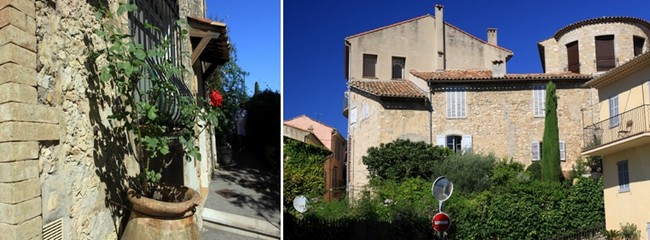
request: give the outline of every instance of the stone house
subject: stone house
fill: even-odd
[[[345,164],[346,154],[346,141],[342,134],[334,128],[320,122],[314,120],[305,115],[301,115],[292,119],[285,121],[283,125],[284,136],[302,142],[327,149],[331,154],[323,160],[323,167],[325,171],[325,186],[327,191],[322,198],[326,201],[330,201],[333,199],[339,199],[345,196],[346,182],[346,168]]]
[[[0,228],[3,238],[20,239],[60,238],[67,239],[117,239],[128,213],[126,196],[127,176],[133,176],[139,171],[131,153],[118,151],[128,140],[111,137],[110,106],[95,96],[97,77],[91,72],[89,52],[100,47],[104,42],[92,31],[99,26],[94,13],[100,5],[116,11],[119,2],[114,0],[92,1],[59,0],[55,1],[9,0],[0,2],[0,76],[0,140],[0,206]],[[227,61],[229,57],[225,24],[205,20],[205,2],[201,0],[180,0],[146,1],[135,1],[138,10],[121,21],[128,22],[135,41],[146,46],[166,38],[172,39],[174,48],[168,49],[167,57],[186,67],[188,71],[182,78],[183,84],[195,97],[204,94],[203,81],[217,66]],[[202,154],[202,161],[180,161],[179,166],[174,167],[176,180],[199,191],[205,197],[211,169],[211,162],[215,160],[214,137],[206,131],[200,137],[198,144]],[[175,19],[188,19],[189,37],[185,39],[177,38],[178,29],[172,27]],[[162,34],[155,34],[143,27],[145,22],[162,29]],[[196,216],[200,222],[200,212]]]
[[[435,5],[435,16],[426,15],[350,36],[345,39],[345,70],[348,86],[345,96],[343,113],[348,119],[348,165],[349,193],[351,198],[366,185],[368,172],[361,160],[368,148],[392,141],[399,138],[406,138],[416,141],[433,142],[432,119],[437,109],[432,109],[428,87],[428,82],[411,74],[406,70],[415,69],[422,71],[436,71],[464,69],[491,69],[493,60],[501,62],[504,69],[506,63],[513,55],[511,51],[497,45],[497,29],[487,29],[488,40],[484,41],[467,33],[443,20],[443,5]]]
[[[646,50],[650,32],[646,20],[627,17],[606,17],[586,20],[571,24],[559,30],[553,37],[538,43],[544,73],[522,74],[507,74],[506,64],[513,54],[510,50],[497,46],[497,29],[487,29],[487,41],[483,41],[443,21],[442,6],[436,5],[435,16],[424,16],[351,36],[345,39],[346,75],[348,82],[343,113],[348,119],[350,196],[367,184],[367,170],[361,161],[368,148],[400,138],[447,146],[455,151],[471,150],[482,153],[494,153],[497,157],[510,158],[527,165],[541,158],[545,100],[545,84],[552,80],[557,86],[561,157],[563,170],[568,171],[584,146],[581,135],[583,122],[593,119],[597,96],[595,91],[583,85],[588,80],[630,59]]]
[[[584,20],[570,24],[560,29],[551,38],[538,42],[538,47],[543,71],[549,73],[566,71],[584,74],[595,74],[602,73],[624,63],[647,50],[650,37],[650,22],[638,18],[617,16],[615,17],[603,17]]]
[[[598,89],[597,118],[592,122],[584,122],[584,142],[585,148],[581,153],[588,156],[602,156],[603,185],[606,228],[620,230],[621,226],[628,223],[635,224],[641,232],[640,239],[648,239],[650,235],[650,207],[647,202],[650,197],[650,161],[648,157],[650,153],[650,77],[650,53],[646,52],[629,61],[593,79],[584,85]]]

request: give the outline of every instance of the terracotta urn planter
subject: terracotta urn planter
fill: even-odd
[[[185,187],[162,186],[156,188],[154,195],[163,196],[166,198],[176,199],[177,202],[160,201],[140,195],[135,189],[129,189],[127,193],[129,201],[133,204],[132,210],[122,237],[122,239],[153,239],[157,240],[170,239],[200,239],[200,233],[193,216],[196,209],[200,202],[200,196],[195,190]]]

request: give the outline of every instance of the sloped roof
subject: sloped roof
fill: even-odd
[[[284,125],[291,126],[298,129],[311,132],[319,139],[328,150],[333,151],[332,146],[332,136],[337,130],[334,128],[322,123],[312,119],[305,115],[301,115],[292,119],[291,119],[284,122]]]
[[[619,22],[635,23],[643,25],[650,29],[650,22],[640,18],[631,17],[623,16],[607,16],[603,17],[588,19],[576,22],[568,25],[564,27],[559,30],[554,34],[554,38],[557,39],[568,32],[581,27],[588,25]]]
[[[492,70],[453,70],[434,72],[419,72],[411,69],[410,73],[419,78],[429,82],[497,82],[520,81],[530,81],[553,80],[574,80],[585,81],[591,79],[592,75],[579,74],[570,72],[552,73],[542,73],[520,74],[506,74],[502,77],[492,77]]]
[[[402,98],[426,98],[425,92],[421,90],[413,83],[409,81],[405,80],[360,80],[362,81],[356,80],[358,81],[351,81],[348,83],[350,87],[379,97]]]

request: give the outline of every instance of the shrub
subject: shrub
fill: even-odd
[[[397,181],[401,181],[407,178],[413,178],[418,177],[428,179],[433,175],[434,168],[437,163],[449,156],[451,152],[448,148],[444,147],[433,146],[424,142],[411,142],[410,140],[398,139],[392,142],[368,149],[367,155],[362,158],[363,162],[367,167],[371,177],[379,177],[385,179],[392,179]]]
[[[452,154],[444,160],[437,163],[433,170],[434,174],[434,178],[440,176],[445,176],[453,182],[454,186],[454,191],[461,191],[467,193],[483,191],[489,189],[490,181],[489,177],[496,161],[496,158],[492,155],[483,155],[471,153],[466,154]]]
[[[531,179],[536,180],[541,180],[541,166],[539,162],[540,161],[536,161],[534,162],[526,168],[526,172],[530,175]]]

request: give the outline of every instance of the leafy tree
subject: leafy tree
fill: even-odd
[[[378,147],[372,147],[367,151],[367,155],[362,158],[363,163],[367,166],[371,177],[377,177],[385,179],[391,179],[399,182],[407,178],[420,177],[424,179],[431,179],[434,173],[434,166],[440,161],[451,155],[451,151],[447,148],[443,147],[433,146],[422,141],[418,142],[402,139],[398,139],[390,143],[382,144]]]
[[[331,153],[324,149],[287,138],[284,141],[284,156],[283,177],[284,181],[283,190],[285,207],[291,208],[293,199],[299,195],[305,195],[310,198],[315,197],[319,197],[326,192],[323,162],[325,158]]]
[[[258,95],[256,94],[260,93],[259,83],[256,81],[254,87],[254,95]]]
[[[209,89],[217,89],[223,94],[223,105],[218,109],[224,113],[217,117],[219,123],[217,129],[218,144],[223,145],[234,136],[236,123],[236,116],[240,104],[246,102],[249,98],[246,92],[245,79],[249,74],[249,73],[243,70],[237,63],[238,56],[234,44],[231,44],[230,51],[230,61],[220,67],[210,76],[206,82]]]
[[[549,82],[546,87],[546,103],[544,128],[541,163],[542,167],[542,179],[545,181],[561,181],[562,173],[560,163],[559,136],[557,113],[557,104],[556,87],[553,82]]]

